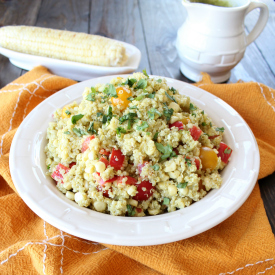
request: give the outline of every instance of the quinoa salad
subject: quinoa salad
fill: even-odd
[[[83,99],[80,104],[74,102],[55,111],[53,122],[50,122],[47,131],[47,144],[45,148],[46,157],[47,175],[51,176],[55,182],[58,189],[69,199],[84,207],[103,213],[119,216],[130,216],[139,217],[170,212],[187,207],[203,198],[212,189],[220,188],[222,181],[220,172],[227,165],[233,150],[222,141],[225,128],[215,125],[209,116],[186,96],[179,94],[178,90],[168,86],[165,78],[157,78],[149,77],[145,70],[141,73],[135,73],[131,76],[114,78],[108,83],[85,88],[83,95]]]

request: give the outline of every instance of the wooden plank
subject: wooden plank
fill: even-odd
[[[275,75],[275,44],[274,40],[275,36],[275,6],[274,1],[270,0],[261,0],[261,2],[263,2],[268,6],[269,10],[269,19],[267,24],[265,28],[258,38],[255,40],[255,44],[256,44],[262,56],[268,64],[271,70],[273,75]],[[257,20],[259,15],[259,10],[255,10],[250,13],[247,16],[245,21],[245,25],[248,31],[251,31]]]
[[[147,69],[147,73],[151,73],[150,67],[149,65],[142,27],[139,10],[138,4],[138,0],[129,1],[113,0],[103,0],[101,1],[93,0],[91,5],[90,28],[90,33],[93,34],[103,35],[104,36],[122,41],[135,45],[141,52],[142,56],[141,61],[139,67],[137,71],[141,71],[146,68]]]
[[[42,0],[31,0],[27,1],[14,0],[10,1],[0,1],[0,26],[13,25],[31,25],[35,24],[37,16]],[[21,75],[21,69],[16,67],[9,62],[9,59],[1,55],[0,56],[0,88],[1,88]]]

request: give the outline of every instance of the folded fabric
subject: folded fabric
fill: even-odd
[[[130,247],[100,244],[75,237],[52,226],[33,213],[17,194],[9,173],[9,151],[14,134],[22,121],[30,111],[42,101],[54,93],[70,85],[75,85],[75,81],[51,74],[46,68],[40,66],[35,68],[0,90],[0,119],[1,123],[0,134],[0,228],[1,235],[0,250],[0,274],[131,274],[275,274],[275,241],[261,198],[258,183],[248,199],[238,211],[222,223],[207,231],[191,238],[168,244],[155,246],[141,247]],[[233,107],[244,118],[251,128],[257,140],[260,150],[261,164],[259,178],[263,178],[275,171],[275,107],[274,90],[262,84],[253,82],[232,84],[213,84],[208,75],[204,75],[203,79],[197,86],[221,98]]]

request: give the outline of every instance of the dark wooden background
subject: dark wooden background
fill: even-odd
[[[142,58],[138,70],[147,69],[148,74],[164,76],[189,82],[179,71],[180,62],[174,44],[178,29],[183,23],[186,17],[186,12],[182,5],[180,0],[60,0],[0,0],[0,26],[11,25],[24,25],[37,26],[75,31],[101,35],[130,43],[139,48],[142,54]],[[270,16],[267,26],[258,39],[247,48],[244,58],[233,70],[229,82],[237,82],[240,78],[244,81],[255,81],[263,83],[275,89],[275,5],[273,0],[261,0],[269,6]],[[260,187],[267,214],[274,233],[275,233],[275,173],[264,179],[260,180]],[[14,66],[4,56],[0,55],[0,88],[26,72]],[[245,26],[247,31],[252,29],[259,15],[259,11],[253,11],[246,17]]]

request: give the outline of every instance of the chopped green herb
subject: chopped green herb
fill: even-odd
[[[129,113],[119,118],[119,120],[120,124],[121,124],[126,121],[128,121],[128,126],[127,128],[128,130],[131,129],[131,128],[133,124],[134,122],[135,124],[135,119],[137,116],[137,114],[135,113]]]
[[[168,198],[164,198],[163,201],[163,205],[169,205],[170,201],[170,199]]]
[[[170,96],[165,90],[165,94],[168,98],[176,103],[177,103],[177,102],[173,96]]]
[[[210,124],[210,127],[212,127],[212,123],[210,122],[209,126]]]
[[[140,79],[137,83],[136,88],[139,89],[143,89],[147,87],[147,81],[144,79]]]
[[[186,188],[188,183],[189,182],[182,182],[184,183],[179,183],[177,186],[177,188]]]
[[[94,87],[91,87],[91,93],[88,94],[86,98],[86,100],[94,102],[96,100],[95,96],[97,92],[96,91]]]
[[[67,110],[64,112],[68,115],[71,115],[71,112]]]
[[[158,79],[157,82],[160,83],[162,82],[162,79]]]
[[[103,115],[103,113],[101,112],[97,112],[97,117],[99,117]]]
[[[135,215],[135,211],[134,207],[128,204],[127,207],[128,216],[134,216]]]
[[[225,154],[230,154],[232,151],[232,149],[228,148],[227,147],[224,151]]]
[[[132,87],[135,82],[136,84],[137,80],[135,79],[128,79],[123,83],[120,85],[129,85],[127,86]]]
[[[158,109],[152,108],[148,111],[148,115],[150,119],[154,119],[155,118],[155,114],[160,115],[158,116],[162,116],[162,114],[157,110]]]
[[[164,109],[163,114],[166,118],[167,122],[170,121],[171,117],[173,114],[174,111],[171,107],[170,110],[165,102],[164,104]]]
[[[134,100],[134,97],[131,97],[127,98],[127,100],[132,101]]]
[[[47,169],[49,170],[50,169],[50,165],[47,165]]]
[[[135,100],[139,101],[143,99],[144,99],[144,97],[148,95],[148,93],[144,93],[140,95],[135,98]]]
[[[148,123],[144,121],[143,121],[141,125],[140,125],[135,128],[139,131],[143,131],[147,128],[149,127]]]
[[[185,156],[185,160],[186,162],[188,167],[189,167],[193,164],[192,163],[191,159],[190,159],[186,157]]]
[[[91,123],[87,131],[90,133],[95,134],[97,134],[97,132],[94,128],[94,122],[91,122]]]
[[[103,115],[103,118],[102,123],[105,124],[106,122],[110,122],[113,116],[112,111],[112,107],[110,106],[109,105],[107,115]]]
[[[190,114],[195,117],[196,117],[196,114],[194,113]]]
[[[118,96],[117,97],[116,87],[115,89],[114,85],[110,84],[109,87],[109,92],[108,93],[110,97],[114,97],[117,98]]]
[[[173,95],[175,95],[176,91],[176,89],[172,87],[168,89],[173,92]]]
[[[154,99],[155,97],[155,92],[151,92],[153,93],[148,94],[148,98]]]
[[[146,132],[146,135],[150,136],[148,135],[152,134],[150,132]]]
[[[146,71],[146,69],[145,69],[141,71],[143,72],[143,74],[148,77],[149,77]]]
[[[130,109],[137,109],[139,108],[135,105],[130,107],[128,108]]]
[[[204,122],[202,122],[202,126],[206,126],[208,125]]]
[[[158,136],[159,132],[156,132],[153,138],[154,141],[156,141]]]
[[[82,114],[77,114],[79,115],[75,115],[71,117],[71,120],[72,124],[76,124],[77,121],[84,117],[84,115]]]
[[[220,127],[222,128],[216,128],[215,130],[220,132],[224,132],[225,128],[224,130],[224,127]]]
[[[155,142],[155,145],[159,152],[160,152],[164,155],[161,156],[161,160],[167,159],[167,158],[171,157],[176,156],[176,154],[173,150],[173,149],[169,144],[166,146],[165,146],[160,143]]]
[[[122,127],[118,127],[116,130],[116,135],[117,133],[118,137],[121,137],[121,133],[125,134],[126,132],[126,130]]]
[[[204,115],[204,110],[200,113]]]
[[[190,108],[189,106],[191,112],[192,111],[193,111],[197,109],[198,108],[194,107],[195,106],[191,103],[190,104]]]
[[[209,134],[205,133],[203,134],[209,136]]]
[[[83,135],[87,135],[89,134],[84,131],[84,130],[77,128],[73,128],[73,132],[78,136],[81,137]]]
[[[161,167],[157,164],[156,164],[152,166],[151,167],[156,171],[158,171],[160,168]]]
[[[70,133],[70,131],[65,131],[64,134],[69,135]]]

